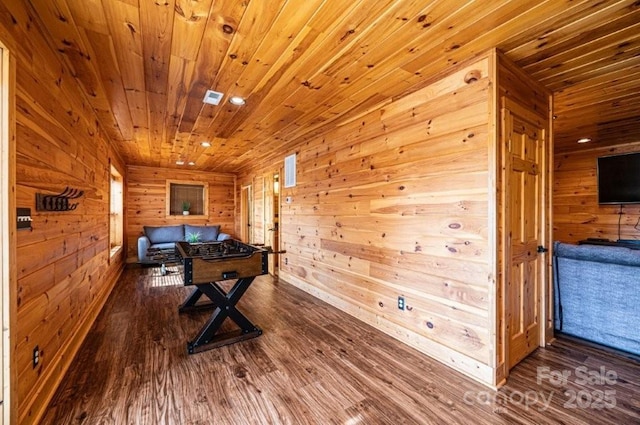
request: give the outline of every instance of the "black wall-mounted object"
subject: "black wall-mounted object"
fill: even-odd
[[[599,204],[636,204],[640,203],[640,152],[632,153],[599,157],[597,161],[598,199]]]
[[[73,211],[78,205],[78,203],[70,203],[70,199],[76,199],[82,196],[85,193],[81,190],[66,187],[60,194],[52,195],[45,195],[40,193],[36,193],[36,211],[55,211],[59,212],[64,211]]]
[[[31,208],[17,208],[17,229],[22,230],[26,229],[31,230],[31,224],[32,220],[31,215]]]

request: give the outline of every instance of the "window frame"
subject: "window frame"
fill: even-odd
[[[109,246],[110,258],[114,257],[119,251],[123,249],[124,243],[124,179],[122,175],[113,164],[110,164],[110,171],[109,210]],[[119,191],[119,205],[115,206],[116,211],[114,211],[114,198],[116,191]],[[117,222],[114,226],[114,217]],[[117,187],[113,186],[117,183]],[[116,233],[114,238],[114,232]]]
[[[295,152],[285,157],[284,162],[284,175],[283,188],[294,188],[297,184],[297,154]]]
[[[205,181],[189,180],[180,180],[166,179],[166,193],[165,218],[170,219],[175,219],[179,218],[184,219],[208,219],[209,215],[209,183]],[[196,186],[202,186],[203,192],[203,214],[191,214],[187,215],[177,214],[171,214],[171,184],[177,185]]]

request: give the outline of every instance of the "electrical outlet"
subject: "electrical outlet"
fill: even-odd
[[[33,350],[33,358],[32,360],[33,368],[35,368],[38,366],[40,359],[40,355],[39,346],[36,345]]]
[[[405,300],[403,296],[398,296],[398,309],[403,310],[405,310]]]
[[[289,258],[285,257],[285,265],[288,265],[288,259]]]

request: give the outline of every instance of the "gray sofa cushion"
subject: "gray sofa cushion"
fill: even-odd
[[[160,243],[151,245],[150,248],[161,249],[171,249],[175,247],[175,242],[168,242],[164,243]]]
[[[144,226],[144,231],[145,235],[150,239],[151,244],[156,244],[180,241],[184,241],[185,237],[184,228],[182,224],[177,226],[164,226],[158,227],[148,226]]]
[[[591,245],[573,245],[556,242],[554,246],[555,328],[565,333],[636,354],[640,356],[640,335],[637,330],[637,325],[640,321],[640,284],[640,251],[623,247]]]
[[[189,239],[189,235],[194,234],[199,234],[198,242],[208,242],[217,241],[218,236],[220,227],[219,225],[211,226],[197,226],[185,224],[185,238]]]

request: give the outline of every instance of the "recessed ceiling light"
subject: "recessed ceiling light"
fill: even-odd
[[[184,161],[180,160],[178,160],[177,162],[176,160],[176,165],[184,165]]]
[[[202,143],[201,141],[201,146],[204,147],[210,147],[211,145],[211,143],[207,141],[203,141]]]
[[[191,161],[188,163],[188,165],[193,166],[195,165],[195,162]]]
[[[581,138],[576,142],[579,143],[586,143],[591,142],[592,139],[588,138]]]
[[[235,105],[240,106],[244,105],[246,103],[245,99],[239,96],[233,96],[229,98],[229,102]]]

